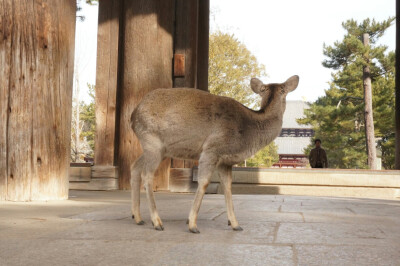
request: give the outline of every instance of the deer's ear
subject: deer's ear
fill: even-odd
[[[299,76],[295,75],[291,77],[284,83],[285,89],[288,92],[290,92],[296,89],[299,83]]]
[[[256,78],[252,78],[250,82],[251,89],[256,93],[259,94],[262,90],[263,92],[263,82],[260,80]]]

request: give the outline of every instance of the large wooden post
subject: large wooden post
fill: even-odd
[[[198,0],[176,0],[174,40],[174,50],[175,64],[174,70],[178,73],[174,73],[174,87],[181,87],[194,88],[196,87],[197,73],[197,59],[198,29]],[[181,66],[182,69],[176,66],[178,63],[176,58],[180,56],[184,62]]]
[[[175,17],[174,46],[174,80],[173,84],[175,88],[183,87],[199,89],[208,91],[208,71],[209,37],[209,0],[176,0]],[[172,159],[171,167],[176,168],[191,168],[199,163],[198,162],[187,160]],[[181,64],[179,60],[183,60]]]
[[[113,166],[115,162],[115,150],[116,124],[116,104],[118,77],[119,37],[119,27],[120,21],[119,17],[120,5],[120,0],[105,0],[99,2],[99,16],[98,31],[96,85],[96,126],[95,149],[95,166]]]
[[[130,126],[130,119],[132,112],[147,92],[159,88],[172,88],[172,82],[173,37],[172,37],[174,18],[174,0],[137,0],[133,1],[125,1],[123,19],[124,23],[123,36],[123,49],[121,85],[119,89],[117,101],[120,109],[119,116],[119,154],[118,158],[119,174],[119,185],[120,189],[130,189],[130,169],[131,165],[134,161],[142,152],[140,145]],[[169,158],[160,165],[156,174],[157,178],[155,182],[158,189],[168,188],[168,181],[170,161]]]
[[[197,73],[197,89],[208,91],[208,84],[209,50],[209,14],[210,0],[199,0],[198,33],[198,45],[197,52],[198,56]]]
[[[174,54],[175,58],[174,63],[174,87],[186,87],[208,91],[208,65],[209,43],[209,0],[177,0],[176,3],[174,43]],[[196,189],[195,185],[192,181],[192,167],[198,165],[197,161],[173,159],[171,164],[170,187],[172,191],[188,192]],[[183,59],[184,65],[178,59]]]
[[[395,137],[396,140],[395,145],[395,169],[400,170],[400,0],[396,0],[396,57],[395,86]]]
[[[74,59],[74,41],[76,13],[76,0],[54,0],[50,1],[40,0],[29,1],[25,0],[0,0],[0,126],[0,199],[19,201],[61,199],[67,199],[68,193],[71,111],[72,88]]]
[[[176,88],[186,87],[187,88],[197,88],[198,44],[198,22],[199,0],[177,0],[175,10],[174,48],[174,69],[173,86]],[[190,168],[194,166],[194,162],[188,160],[172,159],[171,167],[176,168]]]

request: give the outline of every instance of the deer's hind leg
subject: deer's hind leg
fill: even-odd
[[[232,198],[231,186],[232,182],[232,166],[220,165],[218,168],[218,172],[220,177],[224,192],[227,211],[228,220],[228,224],[231,225],[232,229],[236,231],[240,231],[244,230],[240,227],[235,215],[234,210]]]
[[[157,211],[156,206],[153,190],[153,184],[154,174],[162,160],[163,160],[163,156],[161,152],[155,151],[157,152],[145,150],[142,155],[144,159],[144,165],[142,173],[142,177],[144,182],[144,186],[145,188],[148,201],[151,218],[153,225],[156,230],[164,230],[162,222]]]
[[[130,181],[131,187],[131,198],[132,202],[131,204],[132,216],[135,220],[136,224],[141,225],[145,224],[141,217],[140,212],[140,188],[142,179],[141,177],[144,164],[144,158],[142,155],[132,164],[131,171],[131,177]]]

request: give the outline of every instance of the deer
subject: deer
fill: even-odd
[[[200,206],[206,190],[214,171],[217,170],[224,193],[227,212],[228,223],[234,231],[243,231],[236,218],[232,200],[232,167],[250,157],[274,140],[281,132],[283,116],[286,106],[286,95],[297,88],[300,76],[294,75],[282,83],[275,83],[265,84],[257,78],[251,78],[250,85],[253,92],[261,96],[261,106],[259,110],[253,110],[248,108],[232,98],[214,95],[208,92],[190,88],[175,88],[157,89],[146,94],[131,115],[131,127],[140,142],[143,152],[134,162],[131,167],[131,204],[132,217],[138,226],[144,224],[140,214],[140,189],[142,181],[146,192],[152,224],[155,230],[165,230],[157,210],[153,190],[153,184],[154,174],[161,162],[166,158],[172,158],[190,160],[198,160],[198,185],[187,223],[191,233],[200,233],[197,227],[197,219]]]

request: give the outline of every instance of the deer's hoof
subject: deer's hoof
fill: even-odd
[[[232,228],[234,229],[232,230],[237,231],[243,231],[243,228],[239,226],[237,226]]]
[[[232,225],[231,224],[230,220],[228,220],[228,226]]]
[[[187,219],[186,222],[186,224],[189,224],[189,219]]]
[[[132,219],[134,219],[134,215],[132,215]]]
[[[142,220],[136,223],[138,225],[144,225],[146,223]]]
[[[164,226],[160,225],[157,226],[153,228],[156,229],[158,231],[164,231]]]
[[[164,229],[163,225],[159,225],[154,227],[155,229],[155,230],[159,231],[163,231]]]
[[[196,228],[189,228],[189,230],[190,232],[195,234],[199,234],[201,232]]]

